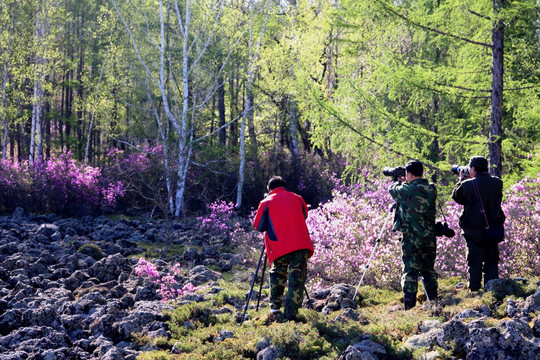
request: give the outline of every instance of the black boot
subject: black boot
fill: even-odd
[[[438,292],[437,288],[433,288],[435,289],[426,289],[427,295],[429,297],[429,301],[436,301],[438,296]]]
[[[410,292],[404,292],[404,306],[405,310],[408,310],[412,308],[416,305],[416,293]]]

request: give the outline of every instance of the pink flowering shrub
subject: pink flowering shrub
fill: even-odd
[[[390,207],[393,202],[387,190],[389,183],[384,179],[361,185],[357,184],[347,187],[339,183],[332,200],[311,211],[307,220],[309,230],[314,244],[315,252],[309,263],[309,273],[310,281],[315,284],[324,284],[342,282],[353,284],[358,282],[374,248],[384,223],[389,214]],[[400,244],[397,234],[390,231],[393,219],[388,220],[383,235],[370,264],[363,283],[396,287],[399,283],[399,274],[401,266]]]
[[[256,214],[256,210],[252,211],[247,219],[238,215],[232,202],[227,202],[219,200],[206,206],[209,214],[196,218],[200,224],[201,229],[223,235],[229,239],[229,243],[237,248],[237,252],[245,255],[243,260],[245,264],[250,264],[259,256],[264,240],[263,234],[258,232],[254,231],[252,225]]]
[[[329,176],[334,186],[333,198],[310,211],[307,223],[316,250],[309,262],[309,281],[312,287],[342,282],[357,285],[373,251],[382,228],[389,214],[389,208],[393,201],[388,192],[390,182],[386,179],[366,180],[364,184],[346,185],[336,177]],[[525,277],[540,276],[540,202],[540,175],[535,178],[527,177],[507,189],[502,205],[507,218],[505,225],[507,239],[500,244],[500,277]],[[220,201],[208,206],[210,214],[199,218],[201,226],[226,234],[250,263],[257,259],[263,242],[263,236],[250,228],[255,212],[251,213],[248,225],[238,219],[233,204]],[[437,247],[436,270],[441,278],[456,277],[467,278],[466,245],[458,224],[463,208],[450,199],[442,207],[447,224],[457,233],[454,237],[437,237]],[[390,231],[394,218],[390,218],[364,278],[363,283],[384,287],[399,288],[402,267],[400,233]],[[365,179],[373,178],[366,170],[362,175]],[[443,216],[438,214],[437,221],[444,221]],[[445,196],[439,192],[439,198]]]
[[[239,226],[238,220],[236,218],[235,207],[234,203],[218,200],[206,206],[210,214],[196,218],[200,222],[202,229],[223,233],[229,233]]]
[[[340,191],[336,191],[332,200],[311,211],[308,220],[308,225],[315,247],[315,253],[310,262],[310,274],[313,284],[343,282],[353,283],[358,282],[376,243],[376,239],[388,213],[387,206],[393,202],[387,192],[389,183],[374,181],[369,185],[345,187],[341,186]],[[502,206],[507,218],[505,225],[506,233],[506,240],[500,244],[500,277],[531,277],[540,275],[540,243],[539,239],[540,223],[540,175],[535,178],[528,177],[513,185],[506,191]],[[437,237],[437,249],[436,270],[441,278],[456,276],[467,278],[466,249],[466,241],[460,233],[458,222],[463,209],[453,201],[448,201],[442,209],[449,226],[457,232],[453,238]],[[364,279],[364,284],[383,286],[398,287],[401,273],[401,250],[398,233],[390,232],[392,218],[388,224]],[[444,220],[439,213],[438,221]]]
[[[110,178],[124,183],[124,194],[119,205],[124,208],[143,210],[148,210],[155,209],[157,205],[166,205],[168,202],[168,194],[165,173],[163,146],[159,145],[152,147],[148,146],[140,151],[130,152],[117,149],[111,149],[107,155],[107,163],[104,169],[105,174]],[[175,183],[174,175],[176,170],[171,167],[171,183]],[[167,211],[157,206],[158,210]]]
[[[190,282],[183,284],[177,280],[181,272],[181,270],[178,264],[174,265],[164,273],[160,272],[154,264],[141,257],[135,269],[136,274],[146,280],[158,286],[157,292],[162,296],[162,301],[170,301],[182,296],[193,293],[203,288],[197,287]]]
[[[500,244],[500,275],[504,277],[527,277],[540,275],[540,173],[535,177],[526,177],[517,183],[512,185],[507,189],[503,203],[503,209],[507,217],[505,224],[505,230],[506,240]]]
[[[100,169],[77,162],[69,152],[52,158],[31,163],[25,161],[20,163],[3,160],[0,164],[0,211],[11,211],[18,206],[24,207],[27,211],[38,212],[56,212],[61,214],[72,215],[79,212],[83,209],[90,210],[96,208],[113,208],[117,201],[124,193],[122,181],[110,181],[103,176]]]

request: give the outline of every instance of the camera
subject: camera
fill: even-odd
[[[442,236],[451,237],[455,236],[455,231],[448,226],[446,222],[436,222],[435,229],[435,235],[438,237]]]
[[[466,178],[470,176],[469,172],[469,168],[468,166],[454,165],[453,165],[451,169],[451,170],[454,174],[458,174],[459,176],[460,172],[463,172]]]
[[[384,169],[383,167],[383,175],[392,177],[394,181],[397,180],[398,177],[405,177],[405,168],[403,167],[397,167],[393,168],[389,167],[385,167]]]

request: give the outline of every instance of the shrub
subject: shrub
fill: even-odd
[[[310,212],[307,222],[314,245],[315,252],[309,263],[311,281],[314,285],[339,282],[351,282],[359,280],[377,243],[377,239],[389,213],[389,207],[393,202],[387,190],[389,183],[385,180],[377,180],[363,184],[355,184],[347,187],[339,182],[335,186],[340,190],[335,190],[333,199]],[[395,287],[399,285],[399,274],[401,266],[401,259],[399,241],[398,237],[390,231],[393,218],[387,223],[380,241],[364,279],[364,283]]]
[[[54,212],[64,215],[82,215],[97,209],[114,207],[118,198],[124,194],[123,184],[119,181],[113,182],[103,176],[100,169],[82,164],[73,159],[71,153],[65,152],[58,156],[29,163],[28,161],[14,162],[4,160],[0,161],[0,212],[11,212],[16,207],[20,206],[31,212],[46,213]]]
[[[327,283],[345,282],[353,284],[359,281],[372,253],[374,254],[363,281],[364,284],[385,287],[399,288],[402,261],[401,256],[400,234],[391,232],[392,218],[387,224],[380,242],[375,252],[376,240],[389,213],[389,207],[393,202],[387,190],[390,184],[386,179],[366,181],[362,184],[346,185],[334,176],[334,192],[331,200],[310,211],[307,223],[316,250],[309,262],[309,280],[314,288]],[[507,189],[502,206],[507,218],[505,225],[506,231],[506,241],[500,244],[500,276],[505,277],[532,277],[540,275],[540,238],[540,175],[535,178],[527,177]],[[460,277],[467,278],[466,243],[460,232],[458,221],[463,209],[453,201],[449,201],[442,207],[448,225],[457,232],[453,238],[437,237],[437,249],[436,270],[441,278]],[[231,205],[227,206],[224,203],[209,207],[214,213],[199,220],[212,219],[208,224],[219,228],[223,226],[232,237],[235,244],[243,247],[242,254],[248,254],[250,258],[256,258],[259,252],[258,245],[262,243],[261,235],[251,235],[232,220]],[[367,170],[362,175],[368,180],[371,176]],[[443,219],[439,213],[439,220]]]
[[[157,268],[153,263],[149,262],[143,258],[140,258],[136,267],[135,268],[135,273],[144,279],[158,285],[158,292],[162,297],[163,302],[173,300],[184,295],[192,293],[200,289],[200,287],[196,287],[191,283],[183,283],[180,279],[181,269],[177,263],[162,273]]]
[[[80,246],[77,251],[82,254],[89,256],[96,260],[100,260],[103,256],[104,254],[102,250],[98,245],[94,244],[85,244],[81,246]]]
[[[107,155],[108,161],[104,170],[107,177],[113,179],[117,182],[121,182],[124,186],[124,195],[121,200],[122,207],[143,210],[153,209],[158,205],[164,207],[167,203],[168,192],[164,173],[165,171],[162,145],[154,147],[147,147],[139,152],[128,152],[116,149],[112,149]],[[175,169],[171,169],[174,175]]]

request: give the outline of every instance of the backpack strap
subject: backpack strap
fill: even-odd
[[[485,228],[488,229],[489,229],[489,223],[486,214],[483,204],[482,199],[481,199],[477,183],[476,184],[476,179],[473,179],[472,181],[478,201],[479,201],[480,209],[480,211],[483,216],[483,217],[485,224]]]

